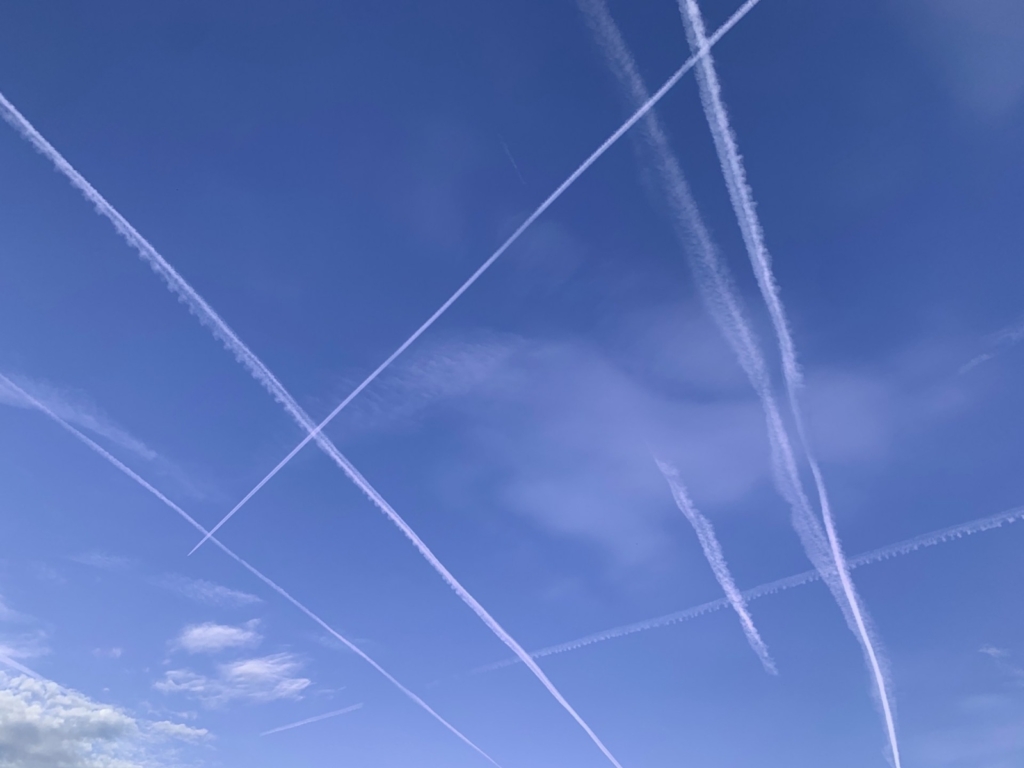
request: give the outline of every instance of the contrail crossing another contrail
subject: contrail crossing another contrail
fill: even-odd
[[[845,596],[854,631],[861,644],[876,687],[895,768],[900,768],[901,763],[893,711],[894,707],[890,681],[886,677],[875,639],[869,628],[867,614],[856,591],[837,532],[822,473],[807,437],[798,392],[801,382],[795,347],[773,273],[760,222],[734,134],[729,122],[712,56],[708,53],[698,61],[697,77],[703,107],[714,141],[733,207],[760,290],[769,311],[780,349],[784,377],[792,415],[815,485],[834,568]],[[703,19],[696,0],[678,0],[691,49],[698,51],[706,50],[707,40]]]
[[[325,621],[217,539],[213,537],[212,542],[223,552],[315,622],[323,629],[371,666],[400,691],[444,726],[452,733],[495,766],[500,765],[440,715],[418,696],[402,684],[355,644],[328,625]],[[36,408],[175,512],[200,533],[205,534],[206,530],[185,511],[147,481],[90,438],[78,430],[0,373],[0,380],[17,391]]]
[[[852,569],[898,557],[923,549],[1001,527],[1024,519],[1024,507],[1017,507],[993,515],[937,530],[873,550],[850,558],[848,563]],[[532,657],[539,658],[569,652],[598,643],[684,622],[730,607],[730,601],[724,597],[689,608],[646,620],[609,629],[531,652]],[[742,592],[742,597],[747,602],[821,580],[821,576],[815,569],[760,585]],[[485,672],[516,665],[519,659],[511,658],[476,668],[474,672]]]

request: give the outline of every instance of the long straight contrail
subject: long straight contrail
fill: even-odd
[[[454,578],[396,512],[322,433],[325,426],[431,326],[574,182],[638,121],[737,23],[760,1],[748,0],[707,40],[706,46],[694,54],[564,181],[460,287],[404,342],[360,384],[320,424],[315,425],[282,384],[210,306],[127,220],[81,176],[6,98],[0,93],[0,113],[91,202],[99,213],[110,220],[118,232],[165,281],[169,287],[275,398],[307,433],[306,437],[219,522],[205,534],[193,552],[208,539],[292,459],[306,445],[313,439],[386,516],[391,519],[461,598],[528,666],[538,679],[585,731],[610,761],[618,765],[615,759],[529,656]]]
[[[654,94],[644,100],[630,117],[618,128],[569,175],[446,301],[348,395],[335,408],[327,417],[312,429],[301,423],[308,433],[210,532],[215,532],[303,449],[312,440],[318,440],[322,430],[370,384],[377,378],[453,305],[523,234],[555,202],[599,159],[628,131],[649,112],[712,47],[758,4],[761,0],[746,0],[735,13],[708,38],[707,46],[687,59]],[[35,144],[36,139],[22,127],[28,123],[18,115],[19,121],[12,123]],[[6,106],[7,102],[2,100],[0,106]]]
[[[397,512],[321,431],[331,419],[439,317],[569,185],[580,174],[613,142],[608,142],[584,164],[570,180],[563,184],[449,300],[367,379],[320,425],[316,425],[271,371],[198,293],[112,205],[96,191],[0,93],[0,110],[6,120],[18,130],[67,177],[143,258],[165,281],[168,286],[235,356],[307,433],[306,438],[235,506],[222,520],[203,536],[192,552],[204,543],[294,456],[309,441],[315,439],[320,447],[350,479],[401,531],[425,559],[486,626],[522,660],[542,685],[585,732],[595,745],[616,768],[621,766],[604,744],[520,645],[455,578]]]
[[[223,552],[316,623],[323,629],[371,666],[394,686],[439,722],[452,733],[495,766],[500,765],[440,715],[418,696],[402,684],[355,644],[335,630],[303,604],[217,539],[213,537],[212,542]],[[179,506],[108,451],[71,425],[0,373],[0,380],[17,391],[36,408],[167,506],[199,532],[205,534],[207,530]]]
[[[849,559],[851,569],[899,557],[919,550],[998,528],[1024,519],[1024,507],[1018,507],[990,516],[941,529],[860,554]],[[682,623],[731,606],[727,598],[720,598],[685,609],[642,621],[609,629],[531,652],[532,657],[540,658],[572,651],[598,643],[650,630]],[[747,602],[821,580],[820,574],[813,569],[804,572],[760,585],[742,592],[742,597]],[[517,659],[512,658],[480,667],[472,671],[479,673],[508,667],[519,663]]]
[[[350,713],[363,707],[362,702],[354,705],[341,709],[319,715],[266,731],[259,735],[265,736],[296,728],[316,722]]]
[[[780,350],[784,378],[792,416],[815,484],[834,569],[838,575],[855,630],[864,652],[877,690],[895,768],[901,766],[890,687],[874,639],[868,625],[869,619],[854,586],[838,535],[822,473],[807,436],[798,394],[801,378],[795,346],[772,270],[763,232],[722,96],[713,58],[708,51],[697,63],[697,76],[703,108],[712,134],[733,207],[762,296],[768,308]],[[696,0],[678,0],[690,46],[695,51],[706,51],[707,37],[702,16]]]
[[[677,506],[691,524],[695,531],[705,556],[716,578],[726,595],[726,599],[736,613],[748,642],[767,672],[774,675],[778,674],[777,668],[766,646],[754,624],[744,597],[734,582],[712,524],[693,504],[676,468],[655,457],[655,462],[668,484]]]
[[[645,114],[643,130],[671,210],[673,227],[689,259],[701,297],[723,336],[732,349],[760,401],[764,413],[771,452],[773,476],[778,491],[790,506],[793,525],[810,560],[823,578],[848,620],[852,624],[843,589],[829,555],[828,541],[804,491],[793,447],[776,400],[766,362],[728,270],[705,224],[665,131],[655,112]],[[648,99],[647,90],[633,57],[603,0],[579,0],[579,4],[613,72],[632,101],[643,104]]]

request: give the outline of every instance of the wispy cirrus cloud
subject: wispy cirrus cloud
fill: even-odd
[[[177,574],[166,574],[153,580],[155,585],[175,593],[185,598],[201,604],[217,607],[237,608],[257,605],[263,602],[261,598],[255,595],[206,580],[192,578]]]
[[[134,564],[131,559],[96,551],[76,555],[70,558],[74,562],[83,565],[101,570],[110,571],[123,571],[131,569]]]
[[[186,669],[167,670],[164,677],[153,685],[156,690],[169,694],[182,694],[196,699],[209,707],[220,707],[232,702],[265,703],[282,699],[298,699],[313,682],[309,679],[298,675],[304,665],[297,657],[289,653],[284,652],[266,656],[243,659],[217,665],[215,676],[209,676]]]
[[[82,393],[28,377],[8,374],[9,379],[32,397],[41,402],[66,421],[128,450],[137,456],[150,461],[158,459],[158,454],[144,443],[111,420],[105,413]],[[0,381],[0,404],[25,409],[34,408],[33,404],[15,389]]]
[[[206,653],[217,653],[228,649],[249,648],[259,645],[263,638],[259,630],[259,620],[252,620],[242,625],[226,625],[209,622],[185,627],[173,642],[174,647],[191,654]]]

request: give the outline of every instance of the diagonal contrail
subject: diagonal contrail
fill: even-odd
[[[761,403],[771,450],[773,477],[778,491],[790,506],[792,522],[806,553],[847,615],[843,590],[829,556],[827,539],[804,491],[793,447],[776,400],[767,366],[758,341],[746,316],[732,278],[702,217],[665,131],[655,112],[651,111],[645,116],[643,129],[672,214],[672,225],[689,259],[702,300],[747,376]],[[633,57],[603,0],[579,0],[579,4],[613,72],[633,102],[643,103],[648,99],[647,90]]]
[[[573,183],[660,100],[696,63],[723,36],[760,1],[748,0],[707,40],[707,45],[692,56],[621,126],[570,175],[454,293],[401,345],[336,407],[326,419],[316,426],[273,374],[202,298],[131,224],[77,172],[4,96],[0,93],[0,114],[42,154],[50,160],[140,254],[189,308],[284,407],[308,435],[218,523],[205,534],[193,552],[208,539],[271,479],[310,441],[314,440],[393,523],[397,525],[441,576],[500,639],[516,653],[551,694],[576,721],[612,763],[618,765],[615,759],[524,650],[447,571],[408,525],[322,433],[324,427],[432,325]]]
[[[208,539],[264,485],[310,440],[315,439],[320,447],[352,481],[400,530],[441,577],[490,630],[524,662],[535,677],[582,729],[610,762],[618,768],[619,764],[604,744],[521,646],[484,608],[447,569],[408,524],[322,432],[326,423],[440,316],[557,196],[552,196],[425,324],[339,406],[326,421],[317,426],[269,369],[212,308],[128,221],[78,173],[1,94],[0,112],[83,193],[164,280],[169,287],[236,357],[307,433],[307,437],[226,515],[220,522],[204,535],[192,552]]]
[[[1024,507],[1017,507],[997,514],[941,529],[860,554],[849,559],[849,567],[852,569],[902,556],[919,550],[998,528],[1024,519]],[[692,620],[704,615],[731,607],[728,599],[721,598],[654,618],[609,629],[531,652],[534,659],[573,651],[598,643]],[[747,602],[821,580],[820,574],[813,569],[760,585],[742,592],[742,597]],[[519,663],[518,659],[510,658],[474,669],[475,674],[508,667]]]
[[[418,696],[402,684],[355,644],[335,630],[303,604],[215,538],[211,540],[218,548],[270,588],[319,625],[323,629],[371,666],[400,691],[412,700],[462,741],[497,767],[497,762],[442,717]],[[199,532],[205,534],[206,530],[185,511],[147,481],[94,441],[71,425],[0,373],[0,380],[20,393],[26,400],[56,423],[146,490],[175,512]]]
[[[766,646],[754,624],[743,595],[735,584],[711,522],[696,508],[679,476],[678,469],[655,457],[655,462],[668,484],[677,506],[693,527],[713,573],[726,595],[726,599],[738,616],[743,630],[748,642],[767,672],[774,675],[778,674],[777,668]]]
[[[210,532],[215,532],[303,449],[311,440],[318,439],[323,429],[371,383],[378,377],[451,307],[521,236],[559,198],[610,148],[663,98],[712,46],[734,27],[761,0],[747,0],[709,39],[705,48],[688,58],[654,94],[645,100],[627,120],[614,132],[530,214],[527,218],[449,298],[392,353],[375,369],[322,421],[303,438]],[[15,126],[25,133],[20,122]]]
[[[350,713],[363,707],[362,702],[354,705],[341,709],[319,715],[266,731],[259,735],[265,736],[296,728],[316,722]]]
[[[891,684],[886,678],[875,639],[869,629],[869,619],[854,586],[836,528],[821,470],[807,438],[798,395],[801,379],[795,347],[773,273],[761,226],[735,138],[721,94],[720,86],[712,57],[709,52],[698,61],[697,78],[705,114],[710,127],[733,207],[762,296],[768,308],[779,346],[785,383],[793,420],[815,484],[834,570],[838,575],[855,633],[860,641],[873,678],[882,712],[895,768],[901,765],[894,717]],[[706,51],[708,39],[697,0],[678,0],[690,46],[695,51]]]

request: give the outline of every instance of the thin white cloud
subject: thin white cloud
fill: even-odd
[[[69,558],[74,562],[101,570],[112,571],[122,571],[131,569],[134,563],[130,559],[101,552],[90,552],[74,556]]]
[[[151,723],[137,720],[119,708],[97,702],[81,693],[64,688],[50,681],[24,676],[10,676],[0,671],[0,765],[4,768],[158,768],[170,764],[162,750],[155,749],[150,735],[195,742],[200,731],[169,722]]]
[[[147,724],[146,731],[158,737],[196,743],[204,742],[209,740],[213,737],[208,730],[203,728],[197,728],[183,724],[169,721],[156,721]]]
[[[262,640],[262,636],[258,629],[259,624],[258,620],[253,620],[239,626],[226,625],[209,622],[185,627],[173,643],[174,647],[192,654],[205,653],[216,653],[229,649],[256,647]]]
[[[33,398],[43,403],[66,421],[104,438],[142,458],[151,461],[158,459],[158,454],[125,430],[117,425],[82,394],[22,376],[9,375],[10,379]],[[31,402],[11,386],[0,382],[0,404],[21,408],[32,408]]]
[[[967,373],[983,363],[995,358],[1000,354],[1024,340],[1024,320],[1014,325],[1005,327],[985,340],[990,351],[979,354],[961,367],[959,371],[961,375]]]
[[[234,608],[245,607],[261,604],[263,600],[258,596],[202,579],[196,579],[176,574],[167,574],[157,579],[153,582],[160,587],[174,592],[190,600],[209,606]]]
[[[187,669],[167,670],[163,679],[155,683],[154,687],[161,692],[171,694],[183,694],[194,698],[211,707],[218,707],[236,701],[252,703],[263,703],[283,699],[298,699],[311,684],[311,679],[297,676],[303,665],[297,657],[286,652],[272,655],[238,660],[218,665],[216,676],[210,677]]]
[[[989,645],[985,645],[979,649],[979,652],[992,658],[999,659],[1007,658],[1011,655],[1007,650]]]
[[[42,629],[29,632],[23,632],[16,634],[7,634],[0,636],[0,652],[9,658],[20,659],[29,659],[41,657],[49,654],[50,650],[47,644],[48,635]]]
[[[9,607],[4,600],[3,596],[0,594],[0,622],[20,622],[26,619],[24,615]]]

